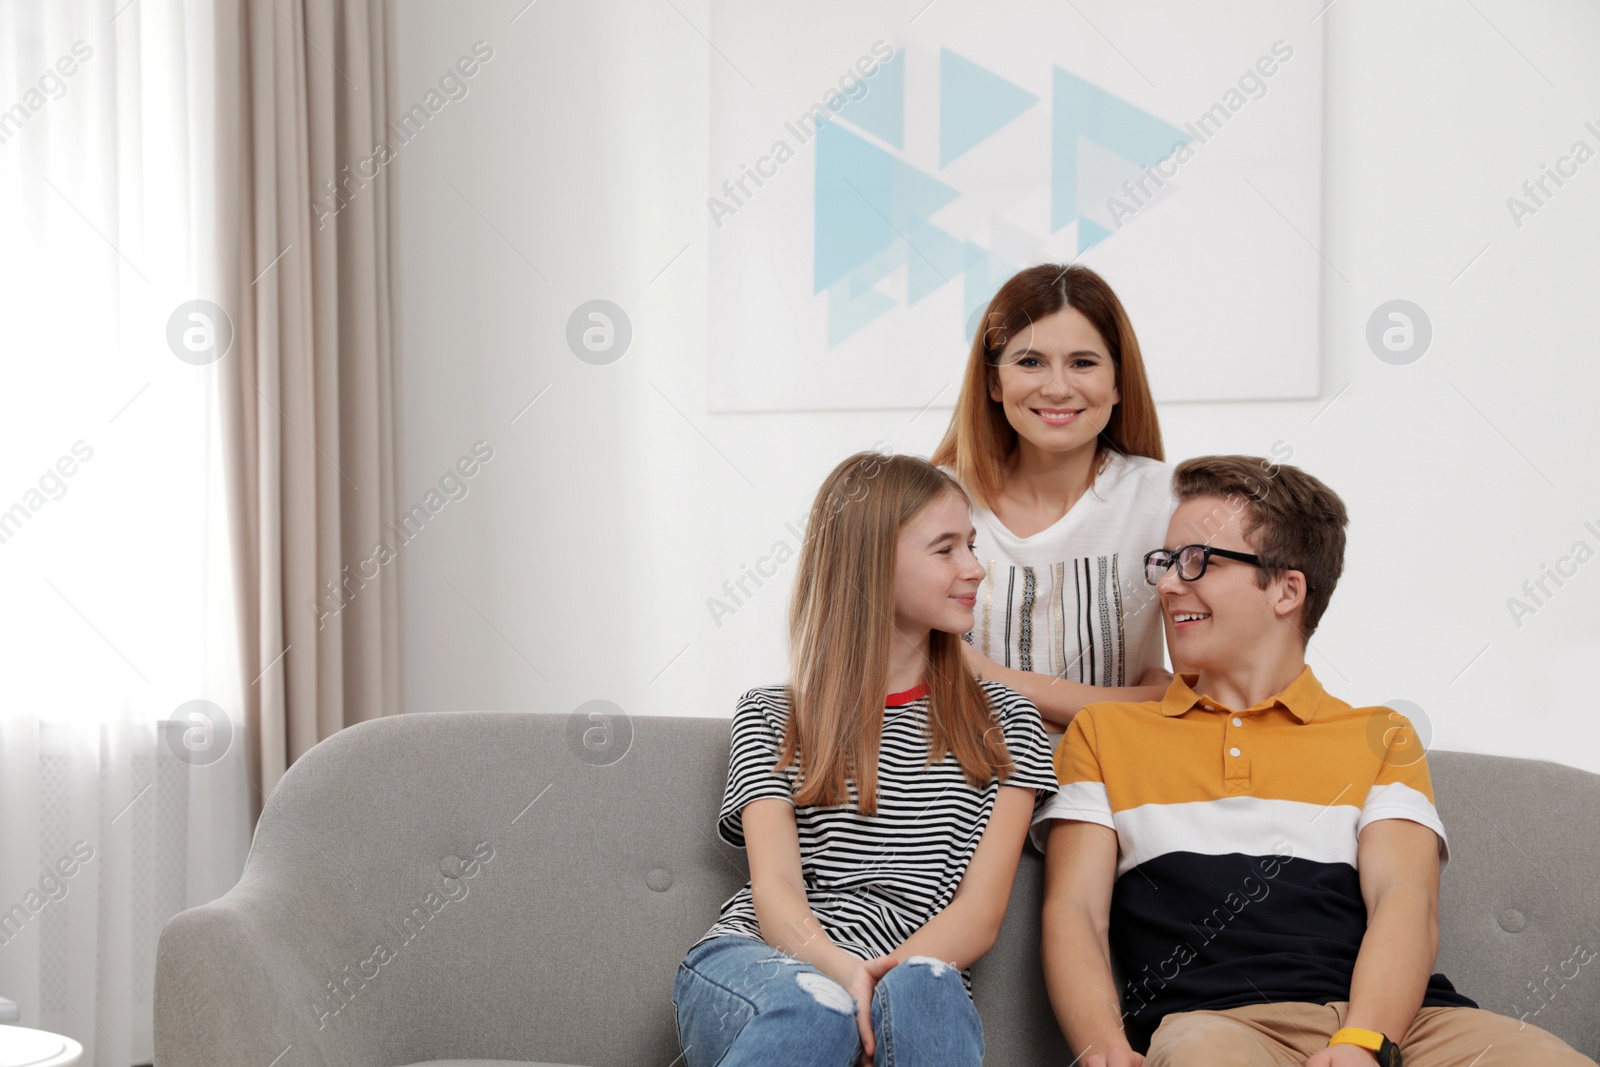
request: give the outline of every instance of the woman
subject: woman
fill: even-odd
[[[1159,700],[1172,676],[1164,670],[1162,612],[1142,577],[1142,555],[1162,545],[1174,504],[1155,411],[1135,333],[1120,302],[1105,281],[1085,266],[1044,264],[1018,272],[994,295],[975,339],[956,411],[932,462],[952,470],[975,501],[976,550],[985,570],[967,656],[978,677],[1001,682],[1031,700],[1046,720],[1063,729],[1080,707],[1096,700]]]
[[[920,459],[871,453],[853,455],[831,473],[811,509],[790,610],[791,682],[748,691],[736,710],[719,834],[748,851],[750,881],[723,905],[719,919],[689,951],[676,975],[673,998],[687,1067],[794,1064],[978,1067],[985,1047],[966,969],[994,945],[1036,800],[1057,792],[1044,726],[1031,704],[996,683],[979,683],[964,664],[961,635],[972,627],[974,596],[983,573],[972,553],[969,502],[954,479]]]

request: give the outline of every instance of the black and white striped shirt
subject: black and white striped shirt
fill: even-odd
[[[1015,767],[1012,777],[973,790],[952,754],[928,767],[927,696],[885,710],[878,773],[878,810],[870,818],[857,811],[855,782],[849,782],[850,805],[798,807],[795,812],[807,902],[825,933],[838,946],[865,959],[890,953],[951,902],[988,822],[1000,784],[1036,789],[1035,809],[1057,791],[1051,748],[1038,712],[1029,701],[999,683],[983,682]],[[732,720],[729,774],[717,827],[721,838],[743,848],[742,810],[751,801],[771,797],[792,801],[797,772],[793,766],[774,772],[788,712],[785,686],[755,688],[743,696]],[[748,881],[722,908],[718,921],[696,944],[727,934],[762,939]]]

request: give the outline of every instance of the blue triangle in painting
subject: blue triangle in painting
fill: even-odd
[[[940,129],[939,166],[944,167],[1010,122],[1037,102],[1040,98],[949,50],[942,48],[940,64]]]
[[[1079,187],[1079,137],[1098,144],[1142,167],[1150,166],[1192,139],[1190,134],[1058,67],[1053,72],[1051,233],[1056,231],[1094,208],[1081,199]]]
[[[988,253],[983,247],[969,240],[964,242],[963,255],[965,312],[970,314],[987,305],[997,288],[988,285],[987,272]]]
[[[906,249],[903,242],[897,242],[854,267],[847,276],[848,294],[851,298],[855,298],[871,288],[905,262],[906,256]]]
[[[899,149],[904,149],[905,69],[905,50],[895,52],[890,60],[880,65],[871,77],[859,79],[866,91],[862,96],[848,100],[838,113],[855,125]]]
[[[851,295],[848,281],[841,281],[827,290],[828,310],[828,346],[832,348],[893,307],[894,300],[875,289],[867,289],[858,295]]]
[[[1111,231],[1099,225],[1087,217],[1079,217],[1077,235],[1077,250],[1079,254],[1110,236]]]
[[[1140,164],[1085,137],[1079,136],[1077,146],[1077,187],[1076,192],[1077,214],[1090,218],[1103,227],[1115,228],[1116,221],[1107,205],[1114,199],[1130,203],[1127,191],[1121,187],[1127,181],[1137,182],[1142,175]]]
[[[885,249],[900,241],[911,220],[924,220],[958,197],[959,191],[898,160],[884,150],[831,121],[818,124],[815,183],[814,292],[822,292]]]
[[[1001,283],[1015,273],[1016,267],[995,256],[988,250],[969,240],[964,243],[964,321],[971,322],[973,317],[985,308],[998,290]]]
[[[893,173],[893,211],[889,214],[896,227],[903,228],[913,221],[926,220],[959,197],[959,190],[897,159]]]
[[[906,235],[911,247],[907,254],[908,276],[907,306],[912,306],[954,278],[963,270],[963,243],[946,231],[926,221],[913,219],[909,222]]]
[[[888,202],[893,160],[888,154],[861,138],[842,130],[837,123],[827,121],[818,123],[815,171],[814,292],[820,293],[898,238],[874,204]]]

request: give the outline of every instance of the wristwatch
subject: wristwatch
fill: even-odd
[[[1402,1059],[1399,1047],[1382,1033],[1361,1028],[1347,1027],[1334,1033],[1329,1040],[1329,1047],[1338,1044],[1351,1044],[1367,1049],[1375,1054],[1380,1067],[1402,1067]]]

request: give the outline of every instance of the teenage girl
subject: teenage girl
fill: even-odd
[[[795,1064],[977,1067],[984,1045],[967,969],[993,945],[1005,914],[1026,831],[1037,802],[1057,792],[1048,741],[1035,707],[999,684],[975,680],[961,653],[983,571],[973,554],[969,502],[955,479],[917,458],[860,453],[839,464],[822,486],[810,513],[790,609],[791,683],[753,689],[741,699],[732,722],[729,774],[718,827],[721,838],[747,850],[751,880],[723,905],[718,921],[690,950],[677,972],[673,995],[681,1047],[688,1067]]]
[[[975,503],[976,553],[984,571],[966,657],[979,678],[1001,682],[1029,699],[1047,720],[1063,729],[1080,707],[1095,700],[1159,700],[1172,676],[1164,670],[1162,611],[1142,577],[1144,553],[1163,545],[1174,503],[1159,427],[1136,336],[1120,301],[1104,280],[1085,266],[1045,264],[1016,273],[993,297],[974,342],[954,416],[932,461],[954,472]]]

